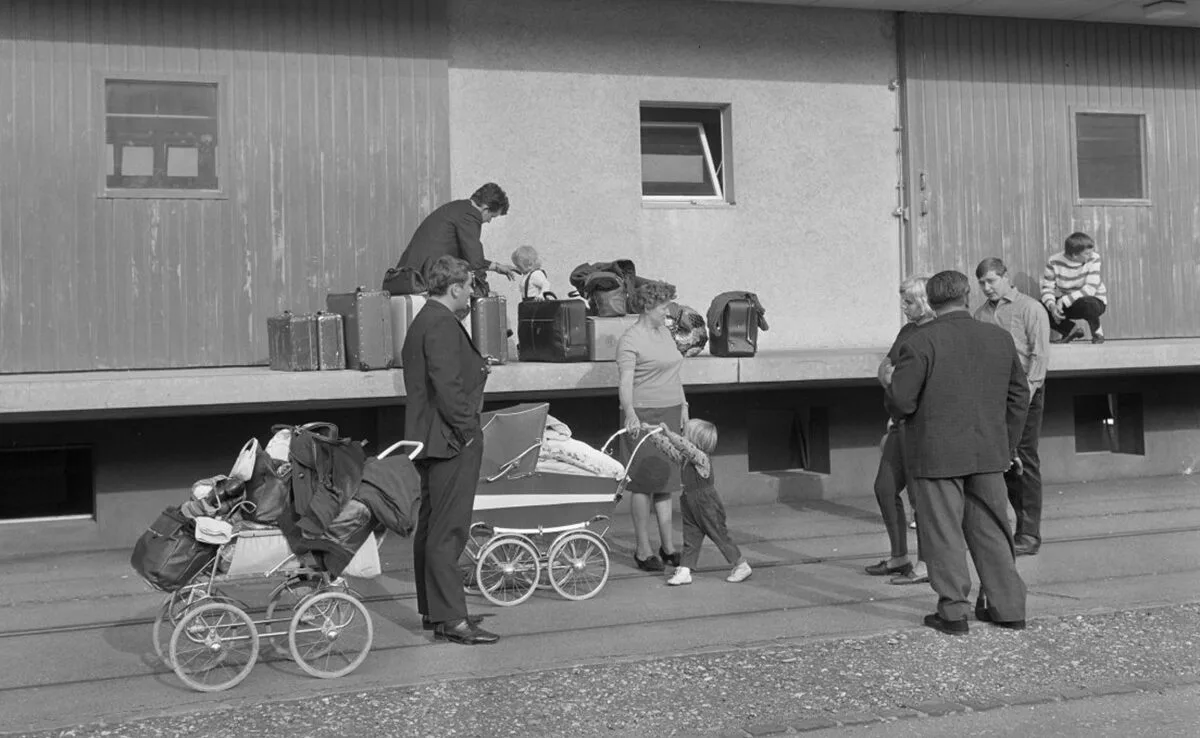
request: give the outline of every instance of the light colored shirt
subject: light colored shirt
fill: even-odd
[[[525,276],[522,281],[522,299],[542,299],[545,293],[551,291],[551,284],[544,270],[540,269],[536,269]]]
[[[640,319],[618,339],[616,362],[621,373],[631,369],[633,373],[633,407],[638,408],[662,408],[685,404],[685,398],[680,373],[684,358],[678,349],[671,333],[666,327],[651,328],[644,319]]]
[[[1037,301],[1013,288],[1010,294],[996,302],[987,301],[973,314],[977,320],[999,326],[1009,332],[1013,339],[1022,366],[1026,373],[1031,393],[1044,384],[1048,367],[1050,328],[1048,313]]]

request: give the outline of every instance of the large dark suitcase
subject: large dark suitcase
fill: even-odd
[[[314,371],[319,369],[318,326],[316,315],[297,315],[285,310],[282,314],[269,317],[267,321],[269,348],[269,365],[271,369],[283,371]]]
[[[346,347],[345,352],[347,368],[365,371],[390,368],[393,362],[393,355],[390,296],[388,292],[359,287],[355,292],[328,294],[326,300],[327,310],[342,316]]]
[[[542,301],[524,301],[518,305],[518,357],[521,362],[574,362],[587,361],[589,357],[587,320],[587,303],[581,300],[558,300],[551,299]]]
[[[758,331],[758,317],[752,302],[744,299],[733,299],[726,304],[723,314],[723,329],[719,335],[709,326],[710,353],[714,356],[727,357],[750,357],[756,354]]]
[[[481,355],[491,364],[505,364],[508,359],[508,339],[510,332],[508,328],[507,301],[503,296],[491,295],[484,297],[473,297],[471,304],[471,337]]]
[[[318,339],[318,362],[320,371],[346,369],[344,324],[342,316],[326,312],[318,312],[316,316]]]

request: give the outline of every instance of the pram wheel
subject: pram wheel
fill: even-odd
[[[246,678],[257,659],[259,648],[259,637],[254,624],[248,615],[237,606],[226,602],[206,601],[186,611],[174,629],[169,646],[170,662],[175,672],[184,683],[196,690],[210,692],[225,690],[236,685]]]
[[[240,604],[231,598],[220,594],[210,595],[205,584],[185,586],[174,592],[165,599],[157,614],[152,627],[152,643],[156,656],[169,666],[172,666],[169,653],[171,636],[177,624],[190,607],[202,602],[224,602],[232,604]]]
[[[577,601],[591,598],[603,588],[610,573],[610,560],[605,546],[594,533],[575,531],[563,535],[552,544],[548,556],[548,577],[553,588],[564,598]]]
[[[311,575],[294,575],[277,586],[270,596],[265,613],[265,626],[270,630],[272,635],[282,635],[287,632],[281,629],[277,633],[273,632],[275,625],[289,623],[297,607],[308,598],[314,596],[320,589],[322,580]],[[279,655],[290,656],[289,649],[282,643],[268,639],[271,649]]]
[[[494,604],[502,606],[512,606],[522,603],[532,595],[536,588],[540,574],[539,554],[534,546],[526,540],[515,536],[498,536],[490,541],[482,550],[476,564],[476,581],[484,597]]]
[[[288,632],[288,645],[293,659],[306,673],[319,678],[336,678],[352,672],[365,660],[373,641],[373,625],[371,617],[360,601],[351,596],[338,591],[326,591],[303,601],[293,615]]]

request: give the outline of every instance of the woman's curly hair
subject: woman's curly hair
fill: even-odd
[[[639,313],[643,313],[659,305],[670,302],[676,299],[676,286],[665,282],[652,280],[640,281],[634,290],[632,297],[632,307]]]

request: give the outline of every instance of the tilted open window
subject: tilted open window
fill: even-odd
[[[728,106],[695,106],[643,104],[641,108],[641,149],[642,193],[644,201],[672,203],[730,202],[728,182]]]

